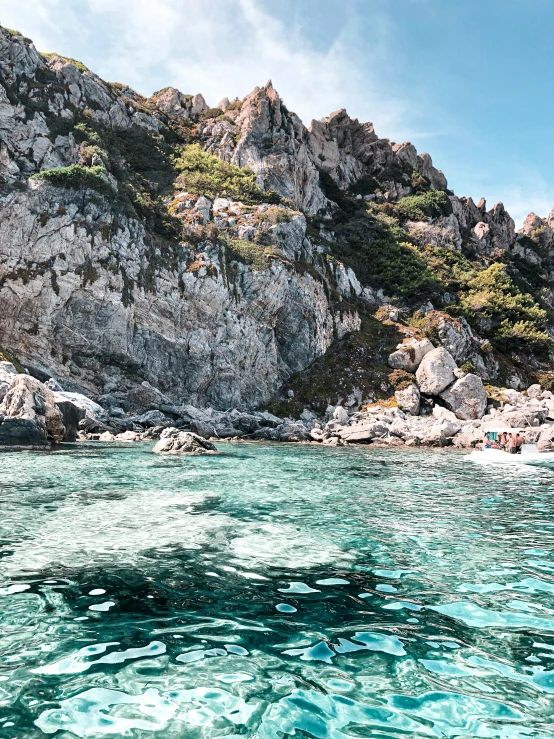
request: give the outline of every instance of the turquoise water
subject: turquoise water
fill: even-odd
[[[183,459],[157,457],[147,443],[124,446],[87,444],[50,454],[24,453],[0,455],[0,736],[10,738],[58,737],[255,737],[259,739],[380,737],[554,737],[554,518],[552,514],[553,469],[472,466],[457,452],[280,445],[220,445],[221,455]]]

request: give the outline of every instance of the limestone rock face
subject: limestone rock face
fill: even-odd
[[[154,447],[152,452],[163,454],[199,454],[214,453],[217,451],[215,445],[196,434],[191,432],[182,431],[176,428],[169,428],[162,431],[160,439]]]
[[[62,441],[65,433],[62,415],[55,403],[54,395],[50,389],[34,378],[26,375],[14,375],[8,390],[0,407],[0,416],[3,420],[0,426],[0,444],[12,446],[45,446],[49,440],[56,442]]]
[[[435,348],[429,339],[417,340],[413,339],[402,345],[394,352],[389,355],[388,362],[389,366],[395,369],[399,369],[413,373],[416,371],[425,355]]]
[[[419,388],[414,384],[410,384],[407,388],[395,391],[395,397],[399,407],[404,411],[413,416],[418,416],[420,409],[420,404],[421,398]]]
[[[466,420],[473,420],[482,418],[486,410],[487,404],[487,394],[482,382],[481,378],[474,374],[468,374],[457,380],[449,387],[439,394],[440,396],[450,410],[454,412],[459,419]]]
[[[455,379],[454,371],[458,368],[450,353],[441,346],[427,353],[424,357],[416,373],[417,382],[422,393],[429,395],[437,395],[447,388]]]
[[[162,261],[155,278],[155,292],[140,281],[152,258],[143,226],[139,222],[120,218],[118,230],[106,241],[98,231],[93,248],[89,231],[103,223],[116,223],[108,202],[85,200],[72,191],[42,185],[31,192],[13,194],[0,208],[0,303],[4,312],[0,328],[0,344],[13,348],[22,362],[31,362],[37,357],[48,357],[49,367],[66,386],[68,380],[92,394],[101,393],[108,382],[123,389],[144,380],[158,387],[174,402],[184,399],[197,405],[253,407],[271,398],[290,374],[302,370],[327,350],[333,339],[359,327],[359,316],[350,310],[339,311],[330,304],[324,279],[316,279],[307,271],[295,270],[289,260],[269,263],[260,272],[238,262],[231,280],[227,257],[219,248],[208,248],[204,271],[191,271],[184,250],[172,266]],[[300,254],[307,243],[305,218],[301,217],[287,230],[280,224],[284,247],[290,254]],[[37,261],[55,266],[34,271],[26,288],[22,282],[21,271]],[[83,264],[97,275],[94,281],[85,283],[82,276]],[[42,227],[41,213],[53,214]],[[127,290],[133,299],[123,300]]]

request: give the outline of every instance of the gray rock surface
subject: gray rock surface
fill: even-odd
[[[464,420],[472,420],[482,418],[487,408],[487,394],[482,382],[481,378],[474,374],[466,374],[465,376],[457,380],[439,395],[449,409],[454,412],[457,418]]]
[[[441,346],[429,352],[424,356],[416,373],[416,378],[421,392],[428,395],[437,395],[447,388],[455,379],[454,371],[457,367],[456,363],[448,351]]]
[[[54,398],[54,402],[61,414],[65,430],[62,441],[67,442],[75,442],[78,434],[80,421],[84,419],[86,415],[86,411],[75,403],[66,399],[63,400]]]
[[[391,368],[398,369],[413,373],[416,371],[425,355],[434,349],[432,342],[428,339],[418,340],[412,339],[402,345],[394,352],[389,355],[388,359],[388,363]]]
[[[554,426],[548,426],[541,432],[539,437],[537,441],[537,447],[539,451],[548,452],[554,451]]]
[[[419,414],[420,408],[421,397],[419,389],[416,384],[412,384],[407,387],[395,392],[395,397],[399,407],[404,411],[413,416],[417,416]]]
[[[55,404],[54,395],[50,389],[34,378],[27,375],[12,375],[12,380],[0,407],[0,417],[2,421],[0,425],[0,445],[16,447],[26,446],[35,447],[45,447],[50,441],[57,442],[62,441],[65,433],[62,416]]]

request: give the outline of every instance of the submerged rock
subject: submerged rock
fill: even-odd
[[[174,427],[163,430],[160,439],[154,447],[152,452],[163,454],[204,454],[217,452],[215,445],[192,432],[183,431]]]

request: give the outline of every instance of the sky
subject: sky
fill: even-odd
[[[554,149],[552,142],[554,55],[551,50],[554,27],[554,0],[0,0],[0,23],[32,38],[37,49],[81,60],[104,80],[124,82],[145,96],[169,85],[191,94],[201,92],[212,107],[224,97],[242,97],[270,78],[289,109],[297,113],[306,125],[342,107],[362,121],[372,120],[378,135],[398,142],[411,141],[420,153],[427,151],[458,196],[486,197],[488,208],[502,200],[519,227],[529,211],[545,217],[554,206]]]

